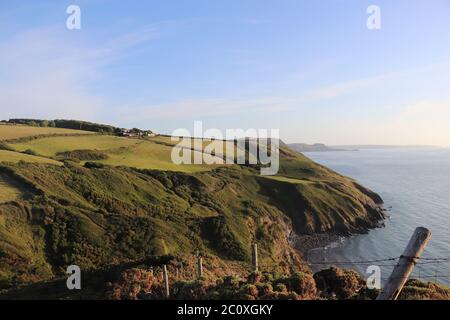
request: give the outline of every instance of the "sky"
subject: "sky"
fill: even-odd
[[[280,136],[286,142],[325,143],[331,145],[355,144],[430,145],[450,146],[450,0],[308,0],[190,0],[140,1],[84,0],[60,1],[26,0],[18,1],[0,0],[0,119],[19,118],[66,118],[93,121],[124,127],[138,127],[169,134],[180,127],[193,131],[194,121],[201,120],[204,128],[233,129],[280,129]],[[81,30],[70,30],[66,27],[67,7],[74,4],[81,8]],[[367,7],[374,4],[381,9],[381,30],[367,29]]]

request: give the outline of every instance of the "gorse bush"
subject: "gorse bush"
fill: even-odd
[[[335,296],[339,299],[348,299],[354,295],[365,286],[365,282],[361,278],[355,271],[351,270],[346,270],[334,267],[330,268],[319,272],[314,275],[314,279],[317,285],[318,289],[322,291],[327,297]]]
[[[283,299],[306,300],[316,299],[319,297],[315,284],[314,279],[311,274],[298,273],[280,277],[280,278],[270,273],[264,272],[254,272],[248,276],[247,281],[234,276],[226,276],[217,279],[215,283],[207,282],[200,280],[183,280],[175,281],[171,286],[171,299],[192,300],[214,299],[249,300],[274,300]],[[146,270],[141,270],[132,269],[123,272],[118,282],[107,285],[113,290],[109,290],[109,298],[117,299],[133,297],[135,299],[161,299],[161,282],[148,274]],[[289,283],[288,287],[282,283]]]
[[[84,149],[85,150],[77,150],[62,152],[58,153],[55,158],[59,160],[70,160],[68,159],[79,161],[86,161],[103,160],[108,159],[108,155],[100,151]]]

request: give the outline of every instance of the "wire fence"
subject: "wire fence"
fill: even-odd
[[[389,280],[400,279],[406,280],[412,278],[419,280],[437,283],[444,279],[447,284],[450,278],[450,274],[443,274],[434,269],[434,274],[429,274],[429,270],[424,270],[424,268],[430,269],[430,265],[438,265],[450,263],[450,257],[439,257],[427,258],[398,256],[380,259],[351,261],[303,261],[298,264],[305,266],[342,266],[346,267],[351,266],[364,266],[393,267],[398,266],[401,258],[406,258],[412,260],[415,266],[415,272],[410,276],[406,276],[394,278],[390,277],[379,277],[382,282]],[[175,267],[174,273],[169,276],[169,274],[165,265],[161,268],[152,268],[152,275],[154,271],[160,274],[161,279],[165,286],[166,297],[170,297],[170,288],[169,277],[173,280],[180,280],[186,276],[186,271],[189,278],[200,279],[203,277],[203,266],[201,253],[197,252],[196,255],[197,263],[190,272],[183,269],[183,264],[179,267]],[[291,272],[299,268],[292,268],[292,265],[282,263],[258,264],[257,251],[252,259],[251,271],[283,272],[279,269],[291,268]],[[385,289],[382,287],[380,293]]]
[[[444,279],[448,284],[450,277],[450,273],[440,273],[436,270],[427,270],[431,266],[438,266],[446,263],[450,272],[450,257],[414,257],[415,265],[415,270],[412,277],[421,280],[426,280],[438,282],[440,279]],[[403,256],[399,256],[397,257],[391,257],[387,258],[370,260],[344,261],[304,261],[299,263],[302,265],[324,267],[331,266],[342,267],[342,268],[355,266],[356,267],[364,267],[374,265],[380,267],[394,267],[398,265],[399,261]],[[262,264],[257,267],[264,271],[274,270],[281,266],[278,264]],[[387,281],[390,277],[381,277],[381,281]]]

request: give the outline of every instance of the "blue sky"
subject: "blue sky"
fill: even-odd
[[[149,128],[158,132],[170,133],[177,128],[192,129],[194,120],[203,120],[205,128],[279,128],[282,139],[288,142],[323,142],[329,144],[430,144],[450,146],[450,0],[398,0],[394,1],[334,0],[314,1],[292,0],[116,1],[103,0],[65,1],[0,1],[0,117],[73,118],[110,123],[121,126]],[[66,9],[71,3],[81,7],[81,30],[67,30],[66,25]],[[381,30],[368,30],[366,8],[373,3],[381,8]]]

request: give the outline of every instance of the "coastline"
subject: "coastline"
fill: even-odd
[[[322,265],[309,265],[310,252],[317,250],[325,250],[330,247],[341,244],[344,241],[356,235],[365,234],[374,229],[385,227],[385,220],[389,218],[383,205],[380,204],[374,209],[376,213],[375,219],[371,220],[371,224],[369,226],[366,221],[355,227],[354,232],[342,234],[330,233],[304,234],[298,235],[292,229],[288,236],[288,241],[291,246],[292,247],[301,254],[303,260],[309,267],[313,273],[320,271],[326,267],[326,264]]]

